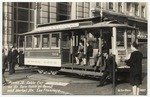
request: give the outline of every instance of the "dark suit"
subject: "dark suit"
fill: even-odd
[[[108,78],[112,80],[113,74],[113,58],[110,54],[106,60],[105,58],[106,65],[105,69],[100,81],[100,85],[98,86],[103,86],[106,81]],[[115,70],[117,67],[117,65],[115,61]]]
[[[12,65],[11,67],[12,59],[12,49],[10,49],[8,53],[7,60],[8,58],[9,70],[9,74],[11,74],[12,70]]]
[[[3,72],[2,70],[2,74],[4,74],[5,70],[7,67],[7,57],[3,52],[2,57],[2,66],[3,64],[2,68]]]
[[[132,52],[129,60],[125,61],[127,64],[128,65],[130,66],[130,84],[134,86],[135,85],[139,86],[142,82],[142,57],[143,57],[142,53],[138,51],[133,51],[135,52]]]
[[[9,69],[9,74],[15,73],[15,65],[17,64],[17,60],[18,52],[15,48],[12,52],[11,50],[8,55],[9,55],[9,64],[10,62],[9,66],[10,64]]]
[[[93,55],[93,46],[89,44],[89,46],[87,48],[87,62],[89,62],[90,57],[94,56]]]

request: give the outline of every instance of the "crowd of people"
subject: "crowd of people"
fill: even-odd
[[[8,83],[6,82],[4,74],[6,69],[8,68],[9,72],[10,75],[14,73],[15,73],[15,66],[18,62],[18,60],[19,54],[17,49],[16,46],[12,46],[14,47],[10,47],[10,49],[8,50],[5,48],[2,49],[2,66],[3,64],[2,69],[3,78],[2,81],[3,79],[3,84],[4,84]]]

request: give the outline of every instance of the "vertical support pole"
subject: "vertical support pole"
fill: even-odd
[[[26,44],[27,40],[26,42],[26,36],[24,36],[24,49],[26,48]],[[33,41],[33,40],[32,39],[32,41]]]
[[[125,28],[124,35],[124,44],[126,50],[127,48],[127,32]]]
[[[74,39],[73,32],[72,30],[72,34],[71,43],[71,48],[72,60],[72,70],[73,72],[74,60]]]
[[[23,41],[23,53],[25,53],[25,41]]]
[[[136,30],[135,28],[135,40],[137,44],[138,42],[137,34],[139,30]]]
[[[62,34],[63,33],[59,33],[59,40],[58,40],[59,52],[60,54],[62,51],[61,46],[62,42],[61,44],[62,40],[61,42]],[[41,36],[41,41],[42,39],[42,34]],[[62,58],[61,57],[61,59],[62,59]]]
[[[100,29],[100,33],[98,34],[100,34],[99,41],[99,52],[102,54],[103,53],[102,48],[102,29]],[[101,59],[102,61],[102,57],[100,57]],[[104,62],[100,63],[103,64],[103,63]],[[101,70],[100,71],[101,73]]]
[[[87,43],[86,45],[87,41],[86,37],[87,35],[87,30],[85,30],[85,31],[84,44],[84,53],[85,57],[84,64],[88,65],[87,64]]]
[[[112,30],[113,37],[112,42],[112,54],[116,55],[114,54],[116,54],[116,42],[117,42],[116,38],[116,34],[117,32],[116,27],[113,27]]]
[[[124,36],[124,44],[126,52],[126,57],[127,55],[127,29],[125,27]]]
[[[87,37],[86,39],[87,35],[87,30],[85,30],[84,45],[84,53],[85,57],[84,61],[84,65],[87,66]],[[87,67],[85,67],[85,71],[87,71]]]
[[[100,33],[99,42],[99,52],[102,53],[102,29],[100,29]]]
[[[132,30],[131,37],[131,41],[132,43],[137,40],[135,40],[135,35],[136,31],[135,33],[136,30]]]
[[[111,56],[113,57],[113,95],[115,95],[115,89],[116,91],[115,86],[116,81],[115,78],[116,80],[115,76],[116,78],[115,73],[115,67],[116,69],[115,64],[115,55]]]

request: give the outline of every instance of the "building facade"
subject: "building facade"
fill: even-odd
[[[55,22],[59,21],[72,19],[87,18],[93,17],[100,16],[102,15],[110,20],[117,19],[119,20],[117,21],[121,21],[137,28],[139,28],[138,37],[140,41],[145,42],[147,41],[147,3],[145,2],[3,2],[3,32],[2,30],[3,43],[2,41],[3,46],[8,47],[14,44],[17,44],[18,36],[18,34],[27,32],[32,30],[36,28],[38,24],[42,24]],[[121,17],[126,17],[129,19],[126,21],[121,20]]]

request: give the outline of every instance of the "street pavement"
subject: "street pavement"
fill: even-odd
[[[100,77],[91,76],[78,74],[77,73],[61,71],[56,75],[43,74],[39,74],[36,70],[36,68],[32,68],[31,70],[31,67],[27,68],[21,67],[16,66],[16,73],[11,75],[8,74],[8,71],[6,71],[5,75],[6,79],[9,83],[9,84],[2,87],[2,94],[5,95],[49,95],[114,95],[112,84],[108,84],[102,87],[97,87],[97,86],[99,83]],[[132,92],[131,87],[129,83],[129,81],[120,81],[116,86],[115,91],[115,95],[132,95]],[[140,87],[140,95],[146,95],[147,93],[147,61],[145,58],[143,61],[143,83]]]

